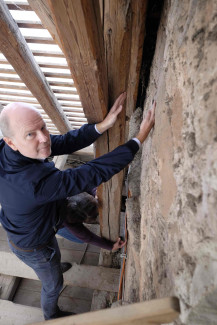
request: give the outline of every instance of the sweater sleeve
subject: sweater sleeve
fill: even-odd
[[[113,246],[114,243],[111,241],[104,238],[98,236],[85,227],[82,223],[76,224],[70,224],[66,222],[64,222],[63,225],[74,235],[79,239],[84,242],[87,243],[103,248],[108,250],[112,250]]]
[[[88,163],[77,168],[61,171],[52,166],[51,168],[46,169],[40,179],[33,185],[34,189],[34,198],[37,202],[37,204],[42,204],[66,198],[66,197],[78,194],[87,190],[98,186],[102,183],[108,181],[111,177],[119,172],[127,166],[133,159],[139,148],[138,144],[134,140],[130,140],[125,144],[118,147],[111,152],[89,162]]]
[[[95,126],[94,124],[85,124],[79,129],[70,131],[63,135],[50,135],[51,141],[51,156],[61,155],[65,154],[69,154],[76,151],[86,147],[90,145],[96,141],[100,136],[99,132],[96,131]]]

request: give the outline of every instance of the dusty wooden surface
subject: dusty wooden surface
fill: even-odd
[[[62,45],[63,50],[65,55],[71,72],[80,96],[85,114],[89,122],[94,122],[101,121],[107,112],[107,96],[108,91],[107,84],[107,73],[104,55],[103,36],[101,25],[99,2],[93,1],[71,1],[65,2],[56,0],[52,1],[48,1]]]
[[[83,255],[83,251],[75,251],[63,249],[61,251],[62,261],[65,261],[74,263],[71,269],[64,274],[64,283],[67,285],[84,287],[92,289],[111,291],[117,291],[118,287],[119,274],[119,270],[109,268],[105,268],[91,265],[79,265],[75,264],[75,260],[78,264]],[[15,276],[37,280],[38,279],[34,271],[17,258],[10,250],[6,241],[0,240],[0,256],[1,260],[0,267],[0,273],[8,275]],[[96,257],[95,264],[99,263],[98,262],[98,254],[89,252],[85,257],[85,261],[88,262],[88,255],[89,257],[89,262],[93,263],[94,256]]]
[[[106,309],[85,314],[72,316],[60,319],[51,320],[40,324],[67,325],[71,324],[76,325],[115,325],[120,324],[127,325],[132,324],[136,325],[153,324],[158,324],[167,323],[171,322],[177,318],[179,314],[179,303],[178,298],[166,298],[153,300],[129,305],[111,309]]]
[[[39,322],[44,320],[43,314],[41,309],[36,307],[24,306],[20,304],[16,304],[12,302],[0,299],[0,311],[1,309],[0,325],[27,325],[33,322]]]
[[[127,97],[126,104],[117,121],[113,128],[109,130],[104,138],[97,141],[96,150],[96,155],[99,156],[107,152],[112,150],[119,145],[123,144],[128,134],[128,126],[126,127],[128,121],[135,108],[138,84],[142,55],[142,46],[145,34],[145,17],[147,1],[135,1],[137,0],[125,1],[118,0],[116,1],[104,1],[104,15],[103,23],[104,31],[105,51],[108,75],[109,103],[110,107],[121,92],[127,91]],[[105,184],[101,185],[98,190],[99,201],[101,202],[101,208],[100,212],[101,218],[101,227],[102,235],[115,241],[119,235],[119,220],[123,179],[124,172],[122,171]]]
[[[6,275],[0,274],[0,299],[7,300],[12,300],[16,291],[21,279],[13,276]]]
[[[91,311],[90,310],[92,297],[93,293],[93,289],[75,287],[65,286],[58,300],[58,305],[61,310],[74,312],[74,313],[78,314]],[[40,308],[41,292],[41,282],[37,280],[26,279],[22,279],[21,283],[14,298],[13,302],[16,303],[28,306],[36,307]]]

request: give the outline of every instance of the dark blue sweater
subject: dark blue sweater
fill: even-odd
[[[48,242],[55,233],[53,229],[58,218],[58,210],[64,198],[89,190],[107,181],[131,162],[139,147],[135,141],[131,140],[109,153],[91,161],[86,164],[74,169],[69,169],[61,171],[55,167],[53,162],[42,161],[25,157],[17,151],[12,150],[3,140],[0,140],[0,202],[2,206],[0,214],[0,220],[4,228],[7,232],[9,239],[18,246],[22,248],[34,248]],[[90,125],[86,124],[78,130],[73,130],[61,136],[51,135],[51,147],[52,151],[51,155],[58,155],[69,154],[85,147],[94,142],[99,136],[95,129],[94,125]]]

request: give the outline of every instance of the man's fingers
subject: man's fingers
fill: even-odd
[[[110,111],[111,112],[115,112],[120,106],[121,104],[122,106],[126,98],[126,92],[125,92],[120,95],[119,96],[116,100]]]
[[[117,116],[122,110],[123,106],[121,104],[116,111],[117,112],[115,112]]]
[[[150,121],[151,117],[151,111],[150,109],[147,113],[146,118],[147,121]]]
[[[151,111],[151,120],[154,120],[155,116],[156,102],[157,101],[154,101]]]

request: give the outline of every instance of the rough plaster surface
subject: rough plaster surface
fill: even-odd
[[[181,305],[181,315],[176,324],[217,324],[214,315],[211,321],[203,320],[203,308],[199,308],[201,303],[206,309],[211,308],[217,300],[217,114],[216,102],[217,88],[217,0],[170,1],[166,0],[160,25],[145,106],[144,115],[154,96],[157,102],[155,129],[142,147],[141,172],[138,180],[138,165],[132,166],[129,186],[133,189],[133,197],[127,202],[129,234],[124,301],[140,301],[174,295],[179,297]],[[138,230],[140,230],[140,238],[138,239]],[[132,176],[135,171],[135,181]]]

